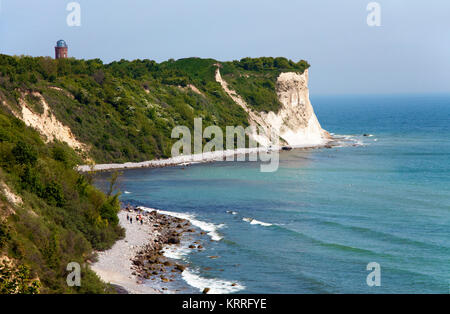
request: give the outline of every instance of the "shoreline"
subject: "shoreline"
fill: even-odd
[[[289,146],[265,148],[266,147],[250,148],[244,148],[232,150],[219,151],[188,155],[184,156],[173,157],[165,159],[157,159],[140,162],[112,163],[108,164],[80,165],[76,167],[76,170],[80,172],[101,171],[148,168],[158,168],[178,166],[184,166],[196,163],[204,163],[221,161],[225,161],[226,158],[231,156],[235,157],[241,155],[246,155],[276,151],[282,151],[288,148],[288,150],[295,149],[308,149],[331,148],[338,145],[335,138],[330,140],[320,144],[300,146]]]
[[[162,285],[177,281],[182,281],[181,273],[185,270],[185,266],[163,255],[166,246],[179,244],[183,233],[187,232],[192,234],[196,232],[188,220],[157,213],[156,211],[146,212],[134,209],[123,209],[118,213],[120,224],[126,231],[126,237],[117,241],[110,250],[98,252],[98,260],[89,267],[105,282],[111,284],[120,294],[153,294],[176,293],[180,290],[170,290]],[[141,215],[143,222],[136,218]],[[132,218],[132,223],[128,220],[128,216]]]
[[[89,266],[104,282],[126,289],[127,293],[136,294],[158,294],[162,292],[155,289],[138,284],[136,276],[133,275],[131,268],[132,264],[131,260],[141,248],[142,246],[147,244],[153,240],[152,231],[136,224],[135,228],[129,224],[126,219],[126,212],[121,210],[118,214],[120,224],[125,230],[125,237],[117,241],[109,250],[96,252],[98,256],[97,261]]]

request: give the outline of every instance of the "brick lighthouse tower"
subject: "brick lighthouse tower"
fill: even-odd
[[[63,40],[59,40],[55,48],[55,58],[57,59],[61,59],[68,58],[68,47],[65,41]]]

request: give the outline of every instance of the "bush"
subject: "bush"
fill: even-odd
[[[59,207],[63,207],[65,204],[65,197],[63,193],[62,188],[60,184],[55,182],[50,182],[44,189],[41,194],[40,196],[50,204]]]
[[[0,223],[0,251],[7,243],[7,242],[11,240],[11,238],[9,226],[5,225],[2,221],[2,223]]]
[[[36,163],[37,159],[37,153],[36,149],[32,146],[24,142],[21,141],[16,144],[17,145],[13,148],[12,152],[14,156],[17,163],[25,165],[33,165]]]

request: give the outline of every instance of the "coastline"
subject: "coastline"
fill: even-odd
[[[267,148],[263,147],[253,148],[244,148],[232,150],[218,151],[182,156],[173,157],[165,159],[158,159],[140,162],[113,163],[109,164],[80,165],[75,168],[79,172],[102,171],[131,169],[146,168],[158,168],[189,165],[195,163],[203,163],[219,161],[224,161],[225,158],[234,156],[255,154],[258,153],[264,153],[274,151],[283,151],[286,147],[290,149],[307,149],[330,148],[337,145],[334,138],[333,138],[320,144],[300,146],[293,146],[275,147]]]
[[[156,284],[157,281],[163,284],[177,280],[181,280],[181,274],[184,270],[184,266],[165,257],[163,249],[166,245],[178,244],[184,232],[195,232],[188,221],[168,215],[160,214],[155,211],[145,213],[136,209],[122,209],[118,215],[120,224],[126,231],[125,238],[117,241],[112,248],[106,251],[98,252],[98,260],[91,265],[91,269],[105,282],[114,286],[119,293],[146,294],[177,293],[166,288]],[[135,218],[142,214],[142,223]],[[132,217],[133,223],[129,223],[128,216]]]
[[[138,283],[137,277],[132,274],[132,264],[131,260],[143,246],[151,242],[154,238],[153,231],[146,226],[130,225],[126,219],[126,212],[122,211],[118,213],[120,224],[124,229],[126,233],[125,238],[117,241],[112,248],[106,251],[98,252],[98,260],[89,267],[105,282],[122,287],[129,293],[136,294],[157,294],[162,292],[150,287],[146,287]]]
[[[221,226],[198,220],[189,214],[170,212],[144,207],[127,207],[118,214],[121,226],[125,228],[126,232],[125,238],[117,241],[113,247],[107,251],[97,252],[98,260],[91,265],[91,269],[105,282],[111,284],[118,294],[147,294],[210,293],[217,294],[238,292],[246,287],[236,281],[229,281],[218,278],[204,278],[198,275],[195,269],[191,269],[191,265],[185,263],[183,256],[192,252],[198,252],[207,249],[207,244],[211,241],[219,241],[223,238],[216,232]],[[135,218],[143,216],[143,224]],[[129,222],[127,216],[132,217],[133,223]],[[219,256],[207,256],[213,260]]]
[[[159,290],[140,284],[137,276],[133,275],[132,264],[132,260],[139,251],[146,245],[155,239],[155,231],[148,225],[141,226],[136,223],[133,227],[126,219],[127,213],[122,210],[118,214],[120,224],[125,230],[125,238],[118,240],[109,250],[105,251],[97,252],[98,256],[98,260],[89,267],[105,282],[125,289],[128,293],[135,294],[161,294]]]

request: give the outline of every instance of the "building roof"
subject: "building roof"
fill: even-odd
[[[63,40],[59,40],[57,43],[57,47],[66,47],[66,48],[68,47],[65,41]]]

